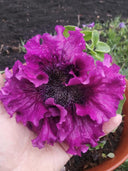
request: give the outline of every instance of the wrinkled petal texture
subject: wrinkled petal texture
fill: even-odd
[[[56,29],[57,35],[53,36],[47,33],[43,34],[43,36],[39,35],[36,36],[31,39],[26,43],[25,47],[27,51],[25,58],[27,63],[32,63],[36,64],[37,62],[41,62],[41,59],[43,59],[43,64],[46,64],[51,65],[48,63],[52,63],[54,62],[59,64],[62,63],[68,63],[68,62],[72,63],[75,56],[76,56],[82,53],[82,52],[85,48],[85,42],[83,38],[83,35],[78,30],[74,31],[69,31],[70,36],[67,38],[66,39],[63,35],[64,27],[62,26],[56,26],[55,31]],[[39,41],[42,40],[42,42]]]
[[[24,69],[24,67],[20,62],[20,65],[18,64],[19,62],[17,61],[14,66],[13,69],[13,73],[11,77],[5,82],[5,85],[3,89],[1,90],[0,95],[1,99],[3,102],[7,111],[10,115],[11,116],[15,113],[13,112],[17,112],[17,114],[16,118],[18,122],[20,121],[24,123],[26,126],[27,122],[27,121],[31,121],[34,125],[38,125],[39,121],[43,116],[46,110],[44,105],[41,103],[40,98],[40,94],[39,96],[38,91],[35,87],[33,83],[29,81],[29,79],[24,78],[25,72],[24,74],[23,69],[20,73],[21,65]],[[5,75],[9,75],[7,70],[7,74]],[[18,79],[20,76],[20,80]],[[36,116],[35,114],[36,112]]]
[[[102,128],[104,122],[108,121],[111,117],[115,116],[120,101],[123,97],[125,86],[125,79],[119,72],[119,67],[112,63],[112,59],[110,55],[106,54],[103,62],[98,61],[94,61],[93,57],[84,52],[85,47],[85,42],[79,28],[74,31],[69,31],[69,37],[66,38],[63,36],[64,26],[56,26],[55,31],[56,29],[57,34],[53,36],[47,33],[35,36],[26,43],[25,47],[27,51],[25,55],[26,64],[24,65],[18,60],[14,65],[11,72],[7,67],[5,72],[6,78],[5,84],[0,93],[0,98],[11,118],[16,112],[16,121],[22,123],[36,133],[37,137],[32,141],[33,147],[43,148],[46,143],[53,145],[56,142],[64,142],[68,144],[69,148],[67,152],[76,155],[81,155],[81,152],[86,152],[88,149],[87,143],[94,147],[95,147],[100,137],[104,135]],[[70,90],[74,92],[73,86],[75,86],[75,95],[77,94],[76,87],[82,87],[82,92],[78,89],[83,99],[84,96],[83,102],[71,104],[73,106],[63,106],[58,100],[53,98],[52,92],[44,90],[44,85],[49,88],[50,83],[52,79],[50,72],[60,80],[64,82],[62,86],[56,90],[65,90],[66,94]],[[75,98],[68,96],[73,94],[67,94],[68,100],[72,102]],[[56,97],[60,95],[58,98],[62,99],[63,93],[57,93]],[[56,75],[54,73],[55,68],[59,69]],[[52,85],[52,90],[54,90],[54,85],[56,82],[55,80]],[[48,92],[47,97],[41,92]],[[63,72],[59,72],[62,68]],[[80,99],[80,97],[75,99]]]
[[[91,120],[89,116],[87,116],[83,117],[72,114],[68,114],[67,118],[67,122],[65,122],[61,125],[67,130],[70,130],[71,132],[71,133],[67,135],[66,141],[69,145],[69,147],[68,152],[75,155],[81,155],[81,151],[85,153],[88,149],[88,146],[85,145],[89,144],[93,147],[95,147],[96,146],[100,136],[103,136],[104,134],[102,130],[102,126],[101,124],[97,124],[95,121]]]
[[[117,111],[120,100],[124,99],[123,98],[124,91],[125,87],[125,80],[123,75],[119,74],[119,67],[116,65],[115,64],[111,65],[111,58],[107,53],[105,56],[104,62],[97,61],[95,69],[89,73],[88,78],[82,83],[86,86],[90,87],[90,90],[93,92],[89,94],[93,94],[89,97],[89,100],[83,105],[76,104],[76,113],[81,116],[89,115],[91,118],[93,120],[100,124],[105,122],[106,121],[107,121],[112,117],[116,115],[116,111]]]

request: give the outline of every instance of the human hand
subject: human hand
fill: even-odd
[[[67,148],[66,144],[62,143],[62,144],[57,143],[53,146],[49,145],[46,144],[44,148],[40,149],[32,147],[31,139],[34,139],[35,137],[34,133],[32,132],[26,127],[19,123],[18,125],[16,122],[15,117],[10,118],[10,117],[5,110],[1,102],[0,103],[0,171],[27,171],[31,170],[32,171],[60,171],[63,167],[66,162],[70,159],[71,155],[67,153],[66,152]],[[105,133],[109,133],[119,125],[122,119],[121,115],[116,115],[118,116],[114,117],[107,123],[104,124],[103,129]],[[4,79],[0,74],[0,86],[1,88],[4,84]]]
[[[46,147],[42,149],[35,148],[32,146],[31,139],[34,139],[35,137],[34,133],[32,132],[21,124],[17,124],[15,118],[15,117],[10,118],[10,117],[5,110],[1,102],[0,103],[0,171],[30,171],[28,170],[35,171],[60,171],[63,167],[65,163],[69,160],[71,156],[67,153],[66,152],[67,148],[65,144],[59,144],[57,143],[53,145],[55,146],[48,145],[44,146]],[[2,87],[4,83],[2,76],[0,76],[0,86]]]

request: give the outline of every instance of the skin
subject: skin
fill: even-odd
[[[68,148],[66,144],[59,144],[57,143],[52,146],[46,144],[45,147],[39,150],[38,148],[32,146],[31,140],[35,138],[35,137],[34,133],[29,130],[21,124],[17,124],[15,118],[15,117],[10,118],[10,117],[7,113],[2,104],[2,102],[0,102],[0,171],[30,171],[28,170],[35,171],[61,171],[63,168],[66,162],[71,158],[70,154],[66,153],[67,148]],[[116,122],[118,118],[119,117],[115,117],[112,121],[112,123],[110,119],[109,124],[107,124],[104,128],[104,132],[109,133],[119,125],[120,124]],[[4,84],[4,80],[1,74],[0,76],[0,89]],[[106,126],[109,125],[109,127]],[[113,124],[116,123],[115,125]],[[111,125],[111,130],[110,128]]]

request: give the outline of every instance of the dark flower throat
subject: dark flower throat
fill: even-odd
[[[85,101],[87,97],[86,95],[89,94],[85,91],[87,91],[87,87],[86,89],[85,86],[81,84],[77,85],[70,86],[66,86],[65,83],[68,83],[69,79],[72,78],[72,75],[69,74],[69,71],[67,74],[67,70],[55,70],[51,72],[50,71],[49,77],[49,81],[48,83],[43,85],[39,88],[44,101],[49,98],[54,98],[56,104],[59,104],[65,107],[67,107],[74,104],[74,103],[83,104]]]

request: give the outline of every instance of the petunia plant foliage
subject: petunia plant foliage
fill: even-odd
[[[125,88],[125,77],[119,73],[120,67],[112,63],[112,57],[107,53],[111,50],[108,45],[100,40],[98,31],[94,30],[81,29],[74,26],[56,26],[55,29],[57,34],[53,35],[46,33],[42,35],[37,35],[28,41],[25,45],[26,53],[24,57],[27,63],[23,64],[19,61],[16,61],[11,72],[7,67],[5,70],[6,79],[4,87],[0,90],[0,98],[11,118],[15,114],[17,123],[21,123],[33,131],[38,136],[32,140],[33,147],[43,148],[46,143],[53,145],[57,142],[59,143],[64,142],[68,145],[68,153],[75,155],[81,155],[81,152],[86,152],[90,146],[93,147],[97,146],[100,137],[105,135],[102,129],[103,124],[116,114],[121,100],[123,100],[123,96]]]

